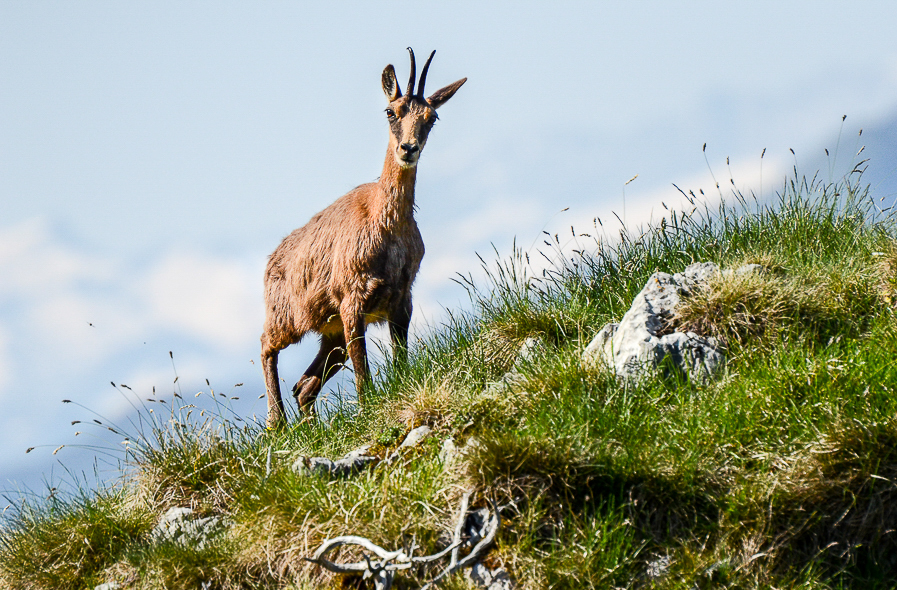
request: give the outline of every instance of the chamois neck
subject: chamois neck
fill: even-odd
[[[378,183],[380,201],[378,208],[380,212],[380,221],[385,225],[392,225],[393,222],[412,218],[414,207],[414,196],[417,167],[401,167],[395,160],[392,147],[387,152],[382,173]]]

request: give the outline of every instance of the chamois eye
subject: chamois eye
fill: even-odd
[[[393,119],[396,117],[395,112],[391,109],[386,109],[386,112],[385,110],[388,119]]]

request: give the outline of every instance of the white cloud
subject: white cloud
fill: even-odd
[[[88,254],[78,247],[64,244],[53,238],[45,221],[32,219],[0,231],[0,297],[22,308],[25,326],[19,329],[32,330],[46,345],[57,339],[73,350],[84,345],[85,331],[91,324],[102,328],[106,338],[116,345],[129,338],[135,341],[154,331],[165,330],[183,334],[220,347],[233,346],[261,329],[261,270],[243,262],[189,252],[170,253],[147,268],[122,260],[114,254],[104,255]]]
[[[7,413],[0,429],[0,448],[16,452],[1,464],[0,472],[22,474],[35,469],[46,474],[56,460],[90,470],[83,452],[70,447],[95,443],[94,433],[116,438],[111,432],[89,433],[74,438],[76,427],[68,428],[69,420],[92,418],[91,410],[120,424],[133,415],[132,396],[149,397],[155,385],[159,396],[170,395],[180,385],[186,398],[207,387],[204,378],[228,380],[220,388],[232,388],[236,381],[247,381],[246,410],[264,413],[264,402],[254,402],[262,385],[247,359],[256,352],[261,320],[261,271],[251,263],[192,252],[172,253],[148,264],[133,263],[116,253],[91,253],[78,244],[67,244],[53,235],[45,222],[36,219],[0,229],[0,398]],[[166,352],[174,348],[179,381],[173,384],[175,373]],[[126,383],[134,392],[113,389],[109,382]],[[69,449],[54,457],[50,452],[63,442]],[[59,403],[67,397],[90,409]],[[26,456],[24,448],[37,445],[38,449]],[[232,362],[238,352],[245,365]],[[106,446],[115,450],[116,439]]]
[[[12,360],[9,348],[9,343],[10,339],[8,335],[8,330],[4,326],[0,325],[0,391],[2,391],[4,386],[11,382],[14,377]]]
[[[95,279],[107,279],[111,276],[114,266],[111,261],[92,258],[56,242],[51,236],[51,231],[44,218],[32,218],[0,230],[0,276],[4,277],[0,285],[0,295],[12,296],[27,293],[40,296],[46,290],[57,289],[76,280]]]
[[[50,405],[65,397],[77,398],[96,408],[106,408],[115,414],[118,406],[108,400],[101,387],[163,359],[159,349],[178,351],[182,358],[177,367],[200,383],[206,376],[239,374],[231,359],[222,367],[222,359],[237,354],[246,359],[256,352],[261,322],[261,270],[258,264],[190,252],[172,253],[147,265],[125,260],[116,253],[93,253],[53,237],[46,223],[37,218],[0,230],[0,399],[18,418],[3,438],[33,436],[33,428],[24,429],[24,424],[40,424]],[[167,377],[148,385],[162,385],[173,377]]]
[[[219,348],[239,348],[248,340],[256,340],[261,332],[263,313],[261,285],[262,281],[261,269],[224,259],[190,253],[178,253],[169,255],[154,265],[140,283],[146,287],[142,291],[153,323],[177,330]]]

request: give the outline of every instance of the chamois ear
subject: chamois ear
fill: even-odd
[[[382,74],[382,86],[385,93],[390,102],[394,101],[402,96],[398,83],[393,65],[391,64],[385,67]]]
[[[455,93],[467,80],[467,78],[463,78],[434,92],[431,96],[426,99],[432,108],[436,109],[449,100]]]

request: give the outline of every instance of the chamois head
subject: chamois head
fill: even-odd
[[[449,100],[460,87],[465,83],[466,77],[440,89],[427,98],[424,98],[424,90],[428,69],[435,52],[431,53],[424,66],[416,92],[415,87],[416,70],[414,53],[409,46],[411,71],[404,97],[400,89],[393,65],[387,65],[382,74],[382,87],[389,101],[386,113],[390,128],[390,147],[399,166],[404,167],[415,167],[426,143],[428,135],[437,119],[436,109]]]

